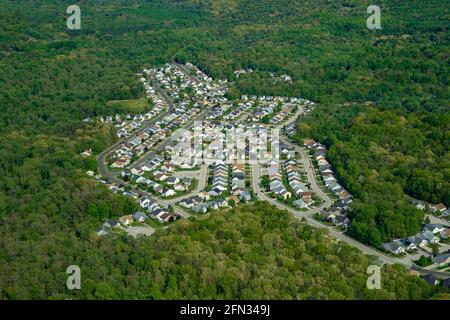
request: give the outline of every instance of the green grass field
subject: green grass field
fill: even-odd
[[[130,100],[111,100],[106,104],[109,106],[119,108],[124,111],[126,112],[135,113],[141,113],[149,109],[150,105],[148,100],[144,97],[142,97],[142,98]]]

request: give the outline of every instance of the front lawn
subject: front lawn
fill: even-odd
[[[416,265],[423,267],[426,267],[431,265],[432,263],[433,265],[432,259],[429,257],[427,257],[423,255],[417,260],[413,261]]]

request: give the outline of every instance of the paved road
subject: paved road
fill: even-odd
[[[118,227],[123,230],[133,237],[135,237],[135,238],[139,235],[151,236],[155,231],[156,230],[152,227],[144,223],[142,226],[138,226]]]

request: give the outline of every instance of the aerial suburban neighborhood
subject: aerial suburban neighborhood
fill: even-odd
[[[85,313],[85,308],[67,308],[61,313],[53,311],[57,299],[67,305],[80,300],[113,300],[114,306],[98,305],[102,315],[160,314],[169,319],[214,319],[281,318],[283,312],[303,316],[311,300],[312,315],[363,314],[353,311],[365,300],[374,301],[364,311],[380,318],[392,313],[374,300],[403,300],[397,311],[445,317],[446,305],[423,306],[425,301],[450,299],[450,96],[448,0],[320,1],[284,0],[124,0],[94,1],[17,0],[0,3],[0,300],[51,300],[51,311],[45,314]],[[13,303],[10,312],[16,316],[29,309]],[[121,305],[120,300],[133,300],[142,306]],[[332,300],[346,300],[344,308]]]
[[[442,204],[430,204],[413,199],[414,205],[421,210],[426,210],[435,223],[424,223],[423,232],[385,243],[380,250],[355,241],[346,234],[350,222],[353,197],[340,183],[328,159],[326,146],[312,139],[305,139],[301,147],[291,141],[296,131],[295,121],[315,108],[314,102],[294,97],[244,96],[233,102],[226,98],[227,80],[215,81],[192,64],[168,63],[161,67],[144,69],[140,78],[152,108],[144,114],[124,117],[109,116],[88,120],[107,122],[116,127],[120,141],[98,156],[99,174],[95,177],[107,186],[111,191],[135,198],[142,211],[107,221],[96,231],[99,237],[123,230],[133,236],[153,234],[156,229],[182,218],[187,219],[193,215],[213,213],[218,209],[231,207],[257,200],[265,200],[314,225],[330,229],[339,240],[349,242],[369,254],[377,256],[382,263],[401,263],[428,278],[449,267],[450,229],[447,221],[448,209]],[[237,70],[236,75],[251,73],[251,70]],[[275,81],[289,81],[289,76],[281,76]],[[93,152],[86,150],[79,156],[88,157]]]

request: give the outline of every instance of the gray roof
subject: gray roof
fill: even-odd
[[[430,241],[436,238],[436,236],[430,231],[426,231],[422,233],[421,236],[428,241]]]
[[[431,274],[427,274],[423,276],[422,275],[422,279],[426,281],[428,284],[432,285],[436,285],[437,279],[434,275],[430,273]]]
[[[133,218],[138,219],[142,218],[140,217],[145,218],[147,218],[147,215],[143,212],[138,211],[138,213],[137,211],[134,215],[133,213]]]
[[[389,242],[384,244],[383,247],[387,250],[393,252],[395,252],[399,250],[397,249],[403,248],[403,244],[400,241],[396,240],[395,241]]]
[[[436,228],[440,229],[444,229],[445,227],[441,224],[426,224],[424,228],[424,230],[428,231],[432,231],[431,232]]]
[[[443,253],[438,255],[433,258],[433,262],[440,264],[443,263],[447,263],[445,262],[450,261],[450,253]]]

